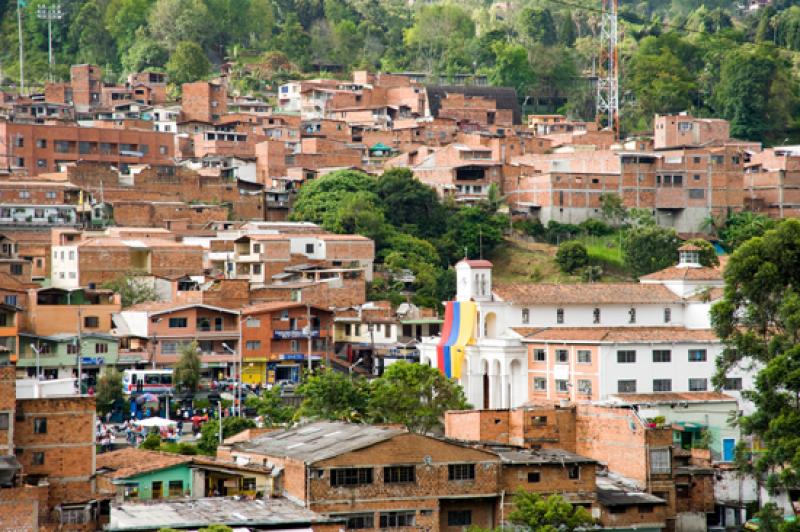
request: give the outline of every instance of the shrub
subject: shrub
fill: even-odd
[[[589,259],[588,253],[585,245],[577,241],[569,241],[560,245],[556,254],[556,262],[563,272],[571,274],[578,270],[587,266]]]

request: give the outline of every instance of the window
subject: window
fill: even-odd
[[[312,243],[307,243],[305,246],[305,250],[306,254],[313,254],[314,252],[314,244]]]
[[[47,418],[34,418],[34,434],[47,434]]]
[[[636,350],[618,350],[617,353],[617,363],[636,363]]]
[[[384,483],[411,483],[415,482],[415,466],[391,466],[384,468]]]
[[[391,336],[392,325],[386,324],[384,328],[384,337],[386,338],[390,338]]]
[[[187,318],[183,317],[176,318],[170,318],[168,323],[170,328],[186,328],[188,324]]]
[[[555,356],[557,364],[558,363],[568,363],[569,361],[569,354],[568,350],[562,349],[557,349],[555,352]]]
[[[669,448],[650,449],[650,472],[653,474],[667,474],[671,473],[671,457]]]
[[[47,160],[45,159],[37,159],[36,164],[37,168],[46,168],[47,166]]]
[[[252,267],[252,275],[261,275],[262,273],[262,264],[258,263],[259,264],[253,264]]]
[[[592,359],[592,355],[590,350],[577,350],[577,362],[581,364],[591,364]]]
[[[56,192],[52,191],[47,191],[46,194],[46,198],[49,199],[56,199],[57,195]]]
[[[570,467],[569,467],[567,471],[568,471],[568,478],[573,480],[577,480],[580,479],[580,468],[578,465],[574,465]]]
[[[108,344],[102,343],[99,343],[95,344],[95,353],[98,354],[104,354],[108,353]]]
[[[558,324],[563,324],[564,322],[564,308],[560,308],[556,310],[556,320]]]
[[[176,354],[178,350],[178,343],[173,341],[165,341],[161,343],[161,354]]]
[[[33,452],[32,455],[32,465],[44,465],[45,461],[45,457],[44,452]]]
[[[540,482],[541,478],[541,474],[537,471],[538,472],[528,472],[527,476],[528,482],[529,483],[536,483]]]
[[[99,317],[95,316],[88,316],[84,317],[84,327],[89,328],[98,328],[99,326]]]
[[[261,342],[259,341],[247,341],[246,344],[246,349],[249,350],[257,350],[261,348]]]
[[[712,155],[711,158],[711,162],[714,164],[723,164],[724,162],[724,156],[720,155]]]
[[[698,362],[707,360],[707,350],[703,349],[688,350],[688,360],[691,362]]]
[[[448,526],[468,526],[472,524],[471,517],[471,510],[453,510],[448,512]]]
[[[416,514],[415,511],[402,511],[398,512],[384,512],[380,513],[379,528],[390,528],[411,527],[415,525],[415,518]]]
[[[628,312],[629,316],[629,323],[633,324],[636,323],[636,309],[634,308],[630,308]]]
[[[448,466],[448,478],[450,481],[469,480],[474,480],[475,476],[475,464],[452,464]]]
[[[370,529],[374,528],[374,516],[371,514],[357,514],[355,515],[350,515],[344,516],[346,521],[346,529]]]
[[[530,320],[530,312],[528,308],[523,308],[521,312],[521,316],[522,324],[529,324]]]
[[[540,377],[534,377],[533,382],[533,387],[534,391],[546,391],[547,387],[547,383],[546,378]]]
[[[652,513],[653,511],[653,506],[651,505],[638,505],[637,509],[639,513]]]
[[[47,140],[45,139],[37,139],[36,142],[36,147],[39,148],[46,148],[47,146]]]
[[[23,271],[23,268],[21,264],[11,264],[10,267],[10,271],[12,275],[21,275]]]
[[[532,424],[538,426],[548,425],[547,424],[547,420],[548,420],[547,416],[536,415],[538,416],[532,416]]]
[[[668,392],[672,391],[671,379],[653,379],[653,392]]]
[[[91,144],[88,142],[83,141],[79,141],[78,145],[80,154],[86,154],[90,153]]]
[[[592,381],[588,379],[578,379],[578,392],[582,394],[588,395],[592,395]]]
[[[561,380],[557,379],[556,381],[555,379],[556,392],[559,393],[568,393],[568,381],[566,380]]]
[[[67,354],[74,355],[78,353],[78,347],[76,344],[70,343],[66,345],[67,350]]]
[[[247,317],[245,321],[245,326],[249,328],[256,328],[260,327],[261,324],[260,319],[251,317]]]
[[[261,251],[261,246],[259,243],[255,243],[253,244],[252,253],[255,254],[259,254]]]
[[[17,296],[15,295],[5,295],[4,298],[4,303],[8,305],[16,306],[17,304]]]
[[[742,378],[725,378],[723,388],[728,391],[741,391],[743,386],[742,382]]]
[[[159,147],[159,151],[160,155],[167,155],[168,151],[168,147],[164,145],[160,145]],[[164,126],[165,131],[169,131],[170,126],[166,125],[168,126]]]
[[[27,199],[30,198],[30,192],[26,190],[21,190],[23,191],[19,191],[19,198],[23,199]]]
[[[345,486],[351,486],[371,484],[373,481],[373,468],[343,468],[341,469],[331,469],[330,482],[332,487]]]
[[[689,378],[689,391],[707,391],[707,379],[703,378]]]
[[[124,486],[124,497],[127,501],[127,499],[135,499],[139,497],[139,488],[138,484],[130,484]]]
[[[670,323],[671,321],[671,308],[664,308],[664,323]]]
[[[671,350],[652,350],[652,361],[655,363],[667,363],[671,362]]]
[[[163,481],[153,481],[151,484],[151,499],[160,499],[163,495]]]
[[[543,349],[534,349],[534,361],[541,362],[547,361],[546,360],[546,351]]]
[[[174,481],[169,481],[168,486],[168,491],[169,497],[179,497],[183,495],[183,480],[172,480]]]
[[[55,148],[55,152],[60,153],[68,153],[70,150],[69,141],[64,141],[58,140],[54,142]]]
[[[7,430],[9,427],[9,421],[10,415],[7,413],[0,413],[0,430]]]
[[[689,198],[692,199],[704,199],[705,197],[705,190],[703,189],[689,189]]]
[[[601,312],[600,308],[594,308],[593,313],[593,323],[595,324],[599,324],[601,320]]]
[[[636,380],[618,380],[618,393],[636,393]]]

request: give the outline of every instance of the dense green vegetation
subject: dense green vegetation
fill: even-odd
[[[511,4],[480,0],[415,2],[413,6],[402,0],[72,0],[61,0],[66,16],[54,25],[55,78],[66,79],[70,63],[93,62],[104,67],[109,80],[118,80],[130,72],[146,68],[165,69],[178,81],[206,76],[223,61],[234,61],[234,85],[244,90],[264,90],[289,77],[313,76],[333,65],[339,65],[343,76],[356,67],[387,71],[422,71],[447,77],[474,73],[486,75],[492,84],[516,87],[527,111],[564,112],[576,118],[593,119],[593,91],[587,77],[598,64],[600,1],[525,0]],[[633,133],[650,128],[653,113],[688,110],[702,116],[722,116],[733,121],[733,135],[778,142],[795,138],[800,40],[800,8],[785,0],[753,13],[741,12],[733,0],[702,2],[695,0],[626,0],[620,6],[621,44],[620,48],[623,131]],[[28,0],[23,10],[27,78],[37,84],[47,78],[47,23],[36,17],[37,8],[50,0]],[[0,60],[7,82],[18,80],[16,1],[0,2]]]
[[[405,300],[402,294],[403,285],[394,281],[398,275],[409,270],[415,276],[413,301],[420,306],[435,307],[452,296],[455,290],[455,276],[451,266],[465,255],[471,258],[489,257],[496,246],[502,242],[504,228],[508,226],[508,217],[497,213],[498,203],[489,193],[489,199],[476,206],[458,207],[451,202],[441,202],[433,189],[417,180],[409,169],[391,169],[378,178],[356,171],[338,171],[308,183],[301,188],[292,211],[292,219],[310,221],[321,224],[327,230],[339,233],[360,234],[375,240],[376,258],[387,275],[377,277],[370,287],[369,298],[374,299],[388,299],[397,304]]]

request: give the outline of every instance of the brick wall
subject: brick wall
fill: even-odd
[[[8,415],[9,429],[0,429],[0,455],[9,455],[13,454],[13,442],[14,424],[15,418],[14,414],[15,406],[15,384],[16,378],[14,366],[2,366],[0,369],[0,415]]]

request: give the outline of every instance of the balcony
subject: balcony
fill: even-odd
[[[325,335],[318,329],[314,329],[310,331],[310,335],[308,332],[301,329],[291,329],[287,330],[273,330],[273,339],[283,340],[290,339],[305,339],[309,337],[313,338],[317,338]]]

